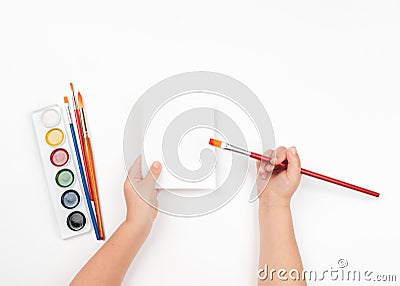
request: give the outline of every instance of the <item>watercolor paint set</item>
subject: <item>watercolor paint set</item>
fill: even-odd
[[[62,109],[56,105],[52,105],[32,113],[32,118],[40,154],[49,192],[57,222],[62,238],[66,238],[87,232],[90,228],[89,218],[86,204],[84,203],[85,197],[81,183],[80,175],[77,169],[77,163],[71,147],[71,143],[67,135],[67,130],[64,123]]]
[[[103,240],[104,236],[93,158],[87,127],[87,122],[80,93],[79,94],[79,107],[73,93],[75,112],[75,122],[73,122],[68,99],[64,97],[65,109],[57,105],[51,105],[32,112],[32,120],[38,148],[54,214],[61,236],[64,239],[79,235],[88,232],[93,227],[97,240]],[[77,129],[79,137],[75,135]],[[71,84],[72,92],[74,86]]]

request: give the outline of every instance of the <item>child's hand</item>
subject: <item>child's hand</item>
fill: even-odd
[[[141,156],[139,156],[129,170],[129,175],[126,179],[124,185],[124,192],[127,208],[126,222],[139,228],[149,232],[151,230],[152,224],[157,215],[157,211],[156,207],[158,206],[157,196],[159,191],[155,189],[155,183],[161,172],[161,164],[158,162],[153,162],[149,171],[145,177],[142,176],[142,169]]]
[[[272,159],[269,163],[265,162],[257,162],[258,175],[257,182],[258,193],[262,193],[259,198],[259,203],[260,207],[281,206],[290,206],[290,201],[299,184],[301,176],[301,163],[295,147],[287,149],[284,147],[279,147],[276,151],[276,158]],[[278,165],[286,160],[288,161],[288,165],[287,169],[276,169],[274,170],[268,183],[267,182],[267,173],[273,171],[273,165]],[[271,156],[271,154],[266,154],[267,156]]]
[[[157,214],[157,196],[158,192],[154,187],[157,179],[161,172],[161,165],[158,161],[153,163],[147,175],[143,179],[141,168],[141,156],[139,156],[131,167],[127,178],[124,184],[124,192],[127,208],[126,221],[122,223],[115,232],[81,270],[73,280],[70,285],[121,285],[122,281],[129,266],[143,244],[151,230],[152,224]]]

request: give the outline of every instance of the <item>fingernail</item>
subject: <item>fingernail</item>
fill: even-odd
[[[297,153],[297,151],[295,147],[294,147],[290,148],[290,150],[292,155],[296,155]]]
[[[161,165],[159,162],[154,162],[153,164],[153,168],[158,169],[162,166]]]

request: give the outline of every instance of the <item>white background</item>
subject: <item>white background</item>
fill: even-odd
[[[261,98],[272,120],[278,145],[297,145],[303,166],[381,192],[382,196],[378,199],[304,177],[292,205],[296,234],[306,269],[331,269],[341,257],[349,260],[349,269],[369,270],[385,274],[397,274],[400,280],[399,233],[399,129],[400,117],[398,101],[400,90],[400,5],[398,1],[143,1],[40,1],[2,0],[0,4],[0,89],[2,102],[1,127],[0,272],[0,285],[66,285],[85,262],[103,244],[96,241],[92,233],[64,241],[59,238],[38,155],[30,119],[30,112],[49,104],[62,103],[62,96],[70,95],[69,82],[73,82],[85,97],[91,129],[106,235],[110,235],[124,219],[125,209],[122,186],[125,177],[122,150],[124,125],[131,108],[139,96],[153,84],[171,75],[194,70],[208,70],[227,74],[245,83]],[[185,219],[159,215],[152,232],[126,276],[124,285],[256,285],[258,242],[256,205],[247,203],[248,189],[243,191],[224,208],[206,217]],[[308,285],[342,285],[328,280],[312,283]]]

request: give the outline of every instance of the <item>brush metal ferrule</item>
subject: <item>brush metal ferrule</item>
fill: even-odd
[[[73,94],[72,98],[73,100],[72,99],[73,103],[73,108],[76,109],[77,109],[77,103],[75,95]]]
[[[78,110],[82,128],[83,137],[89,137],[88,129],[85,115],[84,110],[83,108],[79,108]]]
[[[246,156],[250,156],[251,154],[251,152],[242,148],[235,146],[231,144],[223,142],[227,145],[225,146],[220,145],[222,149],[227,150],[244,155]]]
[[[69,103],[65,103],[65,107],[68,121],[69,124],[72,124],[72,119],[70,110]]]

